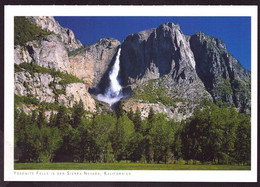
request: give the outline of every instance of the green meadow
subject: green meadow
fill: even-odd
[[[195,165],[177,164],[154,164],[134,163],[15,163],[14,165],[14,169],[17,170],[250,170],[252,166],[232,165],[209,165],[199,164]]]

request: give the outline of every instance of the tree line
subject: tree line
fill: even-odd
[[[82,101],[74,105],[71,112],[61,104],[56,114],[52,112],[48,121],[44,114],[45,110],[43,106],[37,110],[32,111],[31,115],[26,115],[23,111],[16,108],[14,117],[15,131],[15,147],[20,151],[19,162],[118,162],[123,161],[149,163],[176,163],[181,160],[185,160],[187,164],[191,163],[232,164],[245,164],[250,165],[251,149],[251,127],[250,116],[238,112],[234,109],[223,106],[218,107],[214,103],[210,103],[202,108],[198,108],[194,111],[193,116],[181,122],[176,122],[163,114],[155,114],[151,107],[147,118],[142,119],[140,110],[125,112],[121,103],[116,112],[95,114],[90,117],[86,116]]]

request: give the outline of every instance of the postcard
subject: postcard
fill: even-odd
[[[257,37],[257,6],[88,6],[5,6],[5,85],[4,180],[9,181],[116,181],[189,182],[255,182],[257,178]]]

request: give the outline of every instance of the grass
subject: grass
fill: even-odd
[[[15,163],[14,165],[14,169],[17,170],[250,170],[252,166],[230,165],[202,165],[200,164],[196,165],[174,164],[152,164],[132,163]]]

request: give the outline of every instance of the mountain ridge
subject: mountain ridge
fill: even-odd
[[[126,37],[122,44],[117,40],[112,38],[102,38],[94,44],[87,46],[83,46],[80,41],[76,39],[73,33],[70,29],[63,28],[53,17],[25,17],[32,23],[43,29],[54,33],[44,37],[37,41],[28,41],[25,46],[15,46],[15,64],[19,65],[23,63],[35,64],[39,66],[52,69],[73,75],[83,81],[80,89],[68,93],[74,96],[78,95],[75,99],[67,95],[67,86],[74,88],[77,82],[59,86],[59,82],[54,82],[58,87],[65,91],[65,94],[60,94],[58,98],[63,98],[67,106],[70,106],[77,101],[85,99],[84,107],[92,112],[95,112],[97,103],[89,93],[96,95],[105,91],[109,84],[108,76],[114,62],[119,47],[121,47],[120,66],[119,78],[124,90],[131,88],[130,97],[123,99],[122,102],[126,111],[139,107],[143,117],[147,116],[151,106],[156,112],[166,113],[170,117],[179,121],[190,117],[195,109],[204,100],[211,100],[216,103],[223,102],[235,107],[241,112],[250,113],[251,75],[250,71],[245,69],[227,50],[223,41],[200,32],[190,36],[184,35],[179,26],[171,22],[159,25],[157,28],[150,29],[131,34]],[[27,78],[25,72],[24,76],[15,75],[15,93],[23,96],[33,93],[27,92],[21,93],[21,90],[31,89],[36,90],[36,83],[32,84],[26,84],[33,78]],[[37,98],[46,98],[48,101],[55,102],[52,98],[56,89],[47,86],[49,94],[40,92],[32,94]],[[148,90],[153,93],[147,97],[144,92]],[[59,99],[58,103],[63,103]],[[160,88],[164,93],[160,92]],[[55,78],[51,76],[50,79]]]

